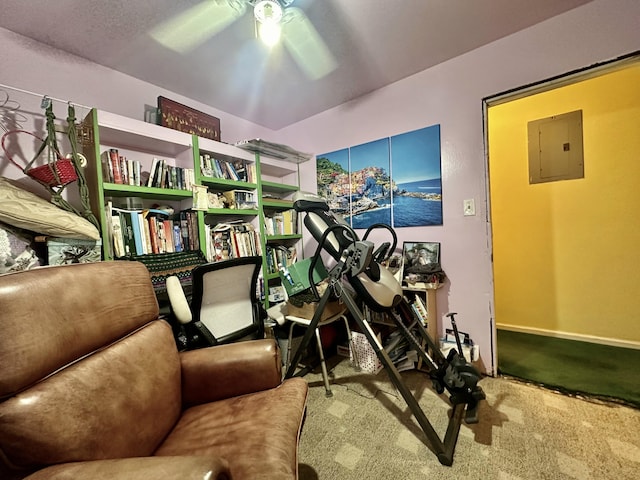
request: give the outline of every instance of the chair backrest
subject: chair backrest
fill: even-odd
[[[181,395],[180,361],[169,324],[158,319],[158,306],[148,271],[140,262],[116,261],[48,267],[0,276],[0,439],[0,478],[5,478],[6,469],[36,469],[46,465],[66,462],[149,455],[156,449],[180,415]]]
[[[202,323],[215,338],[215,343],[227,343],[247,338],[262,338],[264,334],[264,327],[263,320],[258,313],[259,307],[256,293],[258,277],[263,259],[259,256],[249,256],[206,264],[193,269],[193,288],[192,311],[194,321]]]

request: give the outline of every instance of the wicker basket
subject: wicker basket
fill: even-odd
[[[58,151],[55,150],[56,160],[52,161],[47,164],[31,168],[35,158],[28,164],[24,168],[13,159],[5,147],[5,141],[8,136],[12,134],[27,134],[32,136],[44,143],[42,139],[30,132],[22,130],[13,130],[7,132],[2,136],[1,145],[4,152],[9,161],[22,170],[26,175],[43,184],[52,187],[64,186],[77,180],[78,178],[73,162],[69,159],[62,157]]]

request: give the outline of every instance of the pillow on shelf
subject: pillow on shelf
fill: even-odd
[[[98,240],[101,236],[98,230],[94,225],[84,218],[55,206],[44,199],[11,183],[7,178],[0,177],[0,221],[12,226],[45,235],[66,238]]]

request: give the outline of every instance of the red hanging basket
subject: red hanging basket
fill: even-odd
[[[69,159],[62,157],[58,151],[55,150],[56,160],[52,161],[47,164],[36,167],[30,168],[33,160],[24,168],[13,159],[5,147],[5,139],[11,134],[16,134],[21,133],[28,134],[43,142],[41,138],[30,132],[22,130],[13,130],[7,132],[2,136],[1,145],[6,157],[24,173],[38,182],[51,187],[60,187],[76,181],[78,178],[73,162]]]

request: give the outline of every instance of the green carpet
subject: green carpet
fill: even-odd
[[[610,346],[544,336],[520,333],[504,330],[497,330],[498,370],[500,374],[515,377],[572,393],[585,394],[590,396],[621,400],[626,403],[640,407],[640,383],[638,370],[640,370],[640,350]]]

